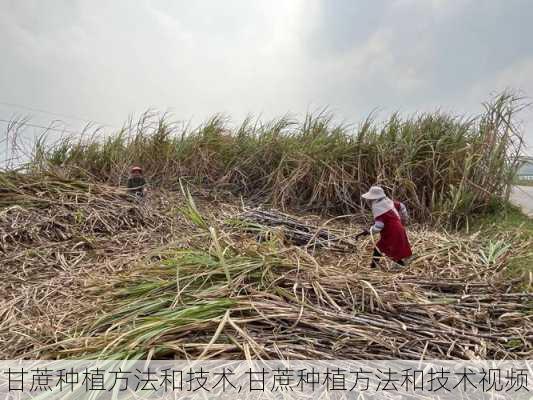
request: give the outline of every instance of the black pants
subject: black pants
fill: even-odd
[[[383,258],[383,256],[377,248],[374,248],[373,254],[372,257],[371,268],[377,268],[381,258]],[[399,261],[395,261],[398,265],[405,266],[405,264],[404,260],[397,260]]]

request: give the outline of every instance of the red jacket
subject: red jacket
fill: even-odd
[[[399,261],[411,256],[412,252],[405,228],[404,227],[399,216],[400,203],[396,201],[394,203],[397,212],[391,210],[375,218],[375,221],[379,221],[383,223],[384,227],[380,232],[380,239],[377,244],[378,250],[395,261]]]

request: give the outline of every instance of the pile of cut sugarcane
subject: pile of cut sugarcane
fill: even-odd
[[[353,233],[348,233],[343,230],[328,228],[322,226],[318,226],[305,222],[285,213],[275,210],[267,210],[257,208],[246,210],[236,217],[243,229],[247,229],[252,232],[257,232],[260,234],[259,238],[262,239],[266,237],[268,228],[275,228],[282,234],[284,239],[293,244],[310,248],[322,248],[330,250],[346,251],[354,249],[355,244]]]
[[[7,172],[0,173],[0,359],[15,358],[35,349],[55,342],[82,321],[93,318],[96,311],[83,295],[86,282],[94,277],[106,277],[128,268],[145,254],[175,238],[174,229],[181,230],[179,217],[169,212],[173,206],[169,203],[177,196],[154,196],[144,204],[136,203],[120,188],[69,179],[56,175]]]
[[[484,250],[473,240],[423,231],[412,234],[417,246],[424,251],[427,257],[414,260],[410,266],[400,272],[368,268],[368,252],[338,253],[333,258],[330,251],[317,251],[315,256],[297,246],[286,247],[276,238],[257,244],[254,237],[242,236],[235,242],[235,232],[218,231],[213,235],[213,229],[190,248],[168,248],[159,254],[159,259],[143,264],[126,274],[110,278],[107,283],[93,282],[95,294],[102,302],[102,313],[99,319],[86,326],[78,339],[57,344],[49,354],[53,357],[160,358],[287,359],[522,359],[531,357],[533,338],[533,293],[514,289],[517,282],[506,281],[496,272],[504,263],[504,255],[487,264],[479,253]]]
[[[49,177],[50,191],[37,177],[2,177],[11,180],[0,191],[0,343],[0,358],[120,358],[299,359],[465,359],[530,359],[533,355],[533,296],[530,282],[522,277],[510,278],[508,273],[513,259],[526,257],[531,251],[531,241],[509,232],[490,239],[477,234],[450,234],[430,229],[409,229],[409,234],[416,256],[405,269],[393,269],[385,260],[379,269],[369,269],[373,245],[371,236],[357,243],[357,249],[349,238],[362,227],[338,223],[331,227],[330,220],[257,209],[241,209],[237,202],[204,201],[197,206],[189,193],[152,193],[148,205],[133,203],[117,188],[79,184]]]

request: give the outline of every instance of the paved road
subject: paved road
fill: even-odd
[[[533,218],[533,187],[521,186],[514,186],[511,196],[511,202],[516,205],[521,207],[524,212],[528,215]]]

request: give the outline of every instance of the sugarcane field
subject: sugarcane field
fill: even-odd
[[[494,232],[490,225],[469,229],[478,217],[502,206],[517,162],[517,132],[511,127],[517,99],[505,94],[495,99],[476,123],[466,122],[444,115],[431,114],[414,120],[391,119],[382,129],[370,124],[354,135],[331,123],[327,115],[308,116],[303,123],[281,120],[259,126],[244,123],[235,134],[217,117],[187,135],[177,134],[162,116],[148,115],[121,136],[111,136],[100,142],[66,141],[38,149],[31,163],[21,169],[5,170],[0,174],[1,302],[0,346],[2,358],[59,359],[67,358],[158,359],[526,359],[532,356],[533,306],[531,259],[532,237],[520,226]],[[414,253],[404,263],[383,256],[375,266],[373,250],[383,233],[365,231],[372,223],[371,209],[360,196],[376,181],[409,208],[408,239]],[[123,183],[132,164],[145,166],[132,168],[145,187],[139,192]],[[403,171],[389,171],[383,166],[395,162],[403,163]]]

